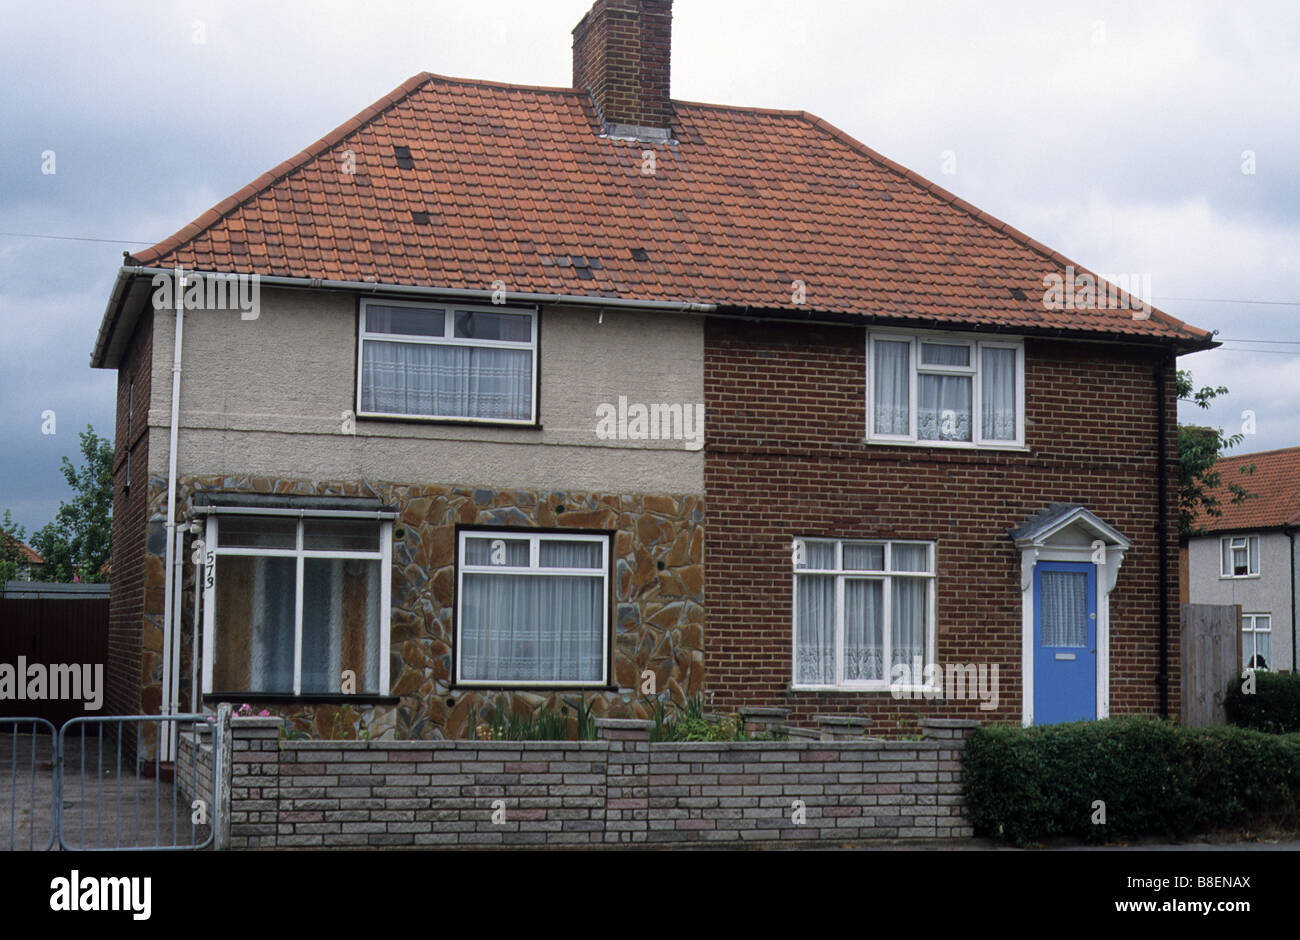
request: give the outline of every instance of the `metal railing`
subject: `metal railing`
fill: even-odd
[[[211,846],[215,829],[215,806],[218,734],[209,716],[198,714],[77,717],[66,722],[58,733],[56,773],[59,797],[56,808],[58,841],[61,848],[87,851],[194,850]],[[169,767],[160,760],[158,743],[163,734],[188,735],[188,760],[178,760]],[[147,731],[153,735],[153,760],[135,759]],[[205,736],[210,755],[202,774],[200,768]]]
[[[11,851],[22,850],[49,850],[53,846],[57,828],[59,796],[56,728],[47,720],[35,717],[0,717],[0,849]],[[48,831],[42,843],[37,842],[37,830]],[[48,788],[48,797],[41,792]]]

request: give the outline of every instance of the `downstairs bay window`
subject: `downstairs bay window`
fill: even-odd
[[[1023,345],[1020,341],[978,340],[942,334],[909,334],[871,330],[867,338],[867,441],[883,443],[913,443],[931,446],[978,447],[1020,447],[1024,445],[1023,384]]]
[[[935,639],[934,592],[934,544],[922,542],[801,539],[794,544],[794,689],[884,690],[892,686],[913,690],[924,685],[925,667],[934,662]]]
[[[610,543],[608,535],[507,530],[495,531],[461,530],[458,540],[456,633],[456,681],[458,685],[555,687],[578,686],[602,687],[608,684],[610,581],[608,570]]]
[[[208,518],[204,559],[204,694],[292,695],[299,696],[353,694],[388,695],[388,671],[391,520],[368,518],[215,511]]]

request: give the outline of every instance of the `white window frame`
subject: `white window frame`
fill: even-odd
[[[1253,654],[1250,658],[1245,657],[1243,652],[1242,669],[1259,669],[1263,671],[1271,671],[1273,666],[1255,667],[1250,665],[1250,660],[1258,655],[1258,649],[1257,640],[1253,639],[1260,633],[1265,633],[1269,635],[1269,660],[1273,661],[1274,653],[1272,647],[1272,614],[1268,612],[1242,613],[1241,636],[1243,641],[1248,634],[1252,637],[1252,646]],[[1269,628],[1262,630],[1258,628],[1259,618],[1267,618],[1269,622]]]
[[[1025,388],[1024,372],[1025,356],[1023,339],[1016,337],[992,339],[972,338],[969,334],[881,329],[868,329],[866,344],[866,424],[865,439],[867,443],[970,449],[1025,450]],[[972,381],[971,441],[945,441],[918,439],[918,414],[919,378],[921,374],[948,375],[969,375]],[[877,341],[901,342],[909,345],[909,433],[905,435],[877,433],[874,428],[874,379],[875,345]],[[1015,350],[1017,427],[1015,440],[987,439],[982,434],[982,367],[983,349],[1002,348]],[[921,365],[920,343],[967,346],[970,350],[970,366]]]
[[[1220,564],[1221,568],[1220,579],[1251,579],[1260,577],[1260,540],[1258,535],[1242,535],[1238,536],[1225,536],[1220,539]],[[1234,554],[1237,549],[1245,550],[1247,558],[1247,574],[1235,574]],[[1255,563],[1254,569],[1251,571],[1250,560],[1253,556]],[[1236,542],[1242,543],[1239,547]]]
[[[536,308],[512,306],[469,304],[451,304],[373,298],[361,300],[358,322],[355,411],[358,417],[384,418],[477,424],[497,424],[511,426],[532,426],[537,424],[538,404],[538,312]],[[531,375],[530,414],[527,419],[511,419],[472,417],[461,415],[433,415],[362,411],[364,345],[369,342],[391,342],[412,344],[529,350],[531,354]],[[457,338],[455,334],[455,316],[457,312],[478,313],[500,313],[529,316],[531,324],[531,339],[527,342]],[[440,337],[407,334],[372,332],[367,329],[367,311],[370,305],[390,307],[406,307],[434,313],[441,311],[444,317],[444,335]]]
[[[922,669],[937,662],[936,589],[936,566],[937,544],[931,541],[890,539],[846,538],[838,539],[810,536],[795,539],[806,548],[809,543],[835,544],[835,568],[827,569],[794,566],[792,578],[792,628],[791,689],[795,691],[854,691],[937,692],[942,686],[927,683],[891,684],[892,658],[892,578],[908,577],[926,580],[928,587],[926,595],[926,651]],[[798,682],[798,595],[800,578],[807,575],[835,576],[835,598],[836,612],[835,637],[836,681],[832,684],[811,684]],[[878,680],[844,680],[844,583],[849,580],[868,580],[883,581],[883,604],[885,619],[882,628],[882,678]],[[884,545],[884,567],[878,571],[843,568],[843,551],[846,544]],[[927,548],[927,568],[925,572],[892,570],[892,548],[896,545],[919,545]]]
[[[478,688],[607,688],[610,683],[610,632],[611,582],[609,572],[611,536],[602,533],[525,530],[517,529],[461,529],[458,534],[458,544],[455,587],[456,591],[455,683],[459,686]],[[464,679],[462,675],[462,660],[464,645],[461,641],[464,619],[462,607],[464,574],[471,573],[564,577],[569,576],[594,577],[597,569],[540,567],[540,544],[544,541],[578,541],[599,543],[601,547],[601,562],[599,574],[602,580],[601,658],[602,673],[599,679],[570,681],[499,679]],[[467,539],[499,539],[529,542],[529,563],[527,567],[503,565],[472,565],[465,563]]]
[[[203,693],[213,694],[213,670],[217,632],[221,627],[216,618],[216,559],[223,556],[267,556],[296,558],[293,695],[301,697],[304,562],[308,558],[375,560],[380,562],[379,687],[376,691],[358,690],[358,696],[387,695],[391,692],[390,673],[391,567],[392,521],[366,512],[218,510],[208,516],[205,530],[203,558],[197,575],[203,585]],[[295,548],[221,547],[219,540],[219,519],[238,515],[270,516],[281,519],[297,518]],[[321,550],[304,548],[304,520],[358,519],[374,521],[379,533],[379,550],[372,552],[357,550]],[[248,694],[285,694],[275,690],[256,690]],[[305,695],[306,699],[330,693],[310,692]],[[239,694],[239,690],[216,690],[221,694]]]

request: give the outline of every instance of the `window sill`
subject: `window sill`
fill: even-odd
[[[1016,452],[1027,453],[1032,449],[1026,445],[1016,444],[980,444],[961,442],[914,441],[906,440],[879,439],[867,437],[860,440],[864,445],[875,446],[891,446],[966,451]]]
[[[395,423],[413,423],[431,425],[443,425],[469,427],[528,430],[544,430],[540,421],[526,422],[480,419],[470,419],[413,415],[393,415],[358,413],[355,420],[359,423],[372,422]]]
[[[391,695],[358,693],[353,694],[337,693],[305,693],[301,694],[268,692],[252,693],[219,692],[203,694],[204,703],[247,703],[251,705],[257,703],[286,704],[332,704],[395,705],[400,703],[400,697]]]
[[[927,693],[934,694],[942,694],[943,688],[936,686],[892,686],[887,684],[867,686],[803,686],[791,684],[788,688],[790,692],[834,693],[893,693],[898,697],[919,695]]]
[[[1243,575],[1220,575],[1220,580],[1232,580],[1236,581],[1251,580],[1257,580],[1261,578],[1261,574],[1255,573],[1257,574]]]
[[[620,692],[620,686],[603,682],[581,684],[567,683],[518,683],[468,682],[462,681],[452,683],[449,688],[449,692],[522,691],[569,691],[592,692]]]

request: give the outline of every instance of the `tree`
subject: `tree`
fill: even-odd
[[[1219,517],[1223,514],[1219,499],[1210,492],[1222,485],[1222,476],[1215,466],[1223,451],[1239,444],[1245,437],[1241,434],[1225,436],[1223,429],[1179,423],[1178,430],[1179,482],[1179,530],[1181,538],[1200,534],[1204,530],[1194,522],[1199,515]],[[1178,370],[1176,378],[1178,399],[1195,403],[1199,408],[1208,409],[1215,398],[1228,394],[1228,388],[1206,386],[1194,391],[1192,374],[1185,370]],[[1233,505],[1258,496],[1249,492],[1240,483],[1230,481],[1227,488]],[[1254,463],[1240,467],[1240,473],[1249,474],[1255,471]]]
[[[113,446],[109,440],[97,436],[89,424],[85,431],[79,433],[80,449],[85,462],[79,470],[65,456],[62,460],[62,474],[75,493],[71,502],[61,502],[54,520],[33,534],[32,545],[45,559],[44,580],[95,582],[108,580],[102,569],[110,557],[113,486],[112,474]]]
[[[26,538],[25,530],[13,522],[10,511],[6,509],[0,522],[0,592],[3,592],[5,581],[16,580],[20,569],[25,566],[26,558],[21,547]]]

